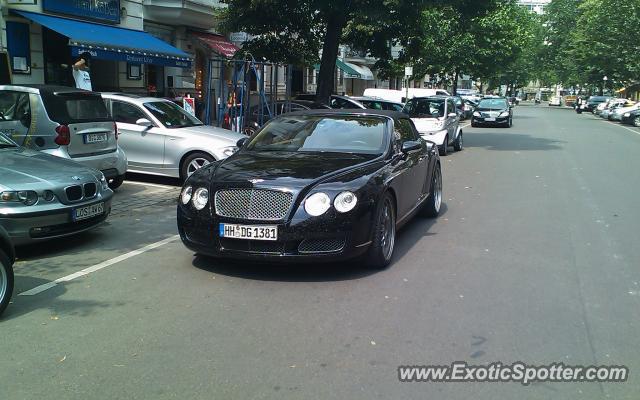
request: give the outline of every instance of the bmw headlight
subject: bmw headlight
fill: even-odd
[[[183,205],[187,205],[191,199],[192,198],[193,190],[192,186],[187,186],[182,190],[180,198]]]
[[[106,178],[103,173],[101,173],[99,178],[102,190],[104,190],[108,189],[108,183],[106,179]]]
[[[500,118],[507,117],[509,116],[509,112],[507,111],[502,112],[499,116]]]
[[[305,201],[304,208],[307,213],[312,216],[319,216],[325,213],[329,209],[331,205],[331,201],[328,195],[322,192],[318,192],[308,197]]]
[[[472,114],[474,115],[472,116],[479,117],[481,116],[480,112],[476,111]]]
[[[208,203],[209,195],[208,190],[205,188],[198,188],[193,195],[192,201],[193,205],[197,210],[201,210],[206,207],[207,203]]]
[[[38,193],[34,191],[29,190],[25,191],[5,191],[0,193],[0,203],[5,202],[19,202],[25,205],[30,206],[36,204],[38,200]]]
[[[350,211],[356,206],[357,202],[357,197],[354,192],[346,191],[339,194],[336,197],[334,201],[334,206],[338,212],[345,213]]]

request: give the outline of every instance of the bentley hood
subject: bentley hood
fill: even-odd
[[[249,182],[257,186],[278,186],[294,188],[301,188],[331,175],[366,163],[377,157],[373,155],[357,155],[341,153],[310,153],[288,152],[240,152],[221,162],[213,173],[213,181],[222,185],[226,183],[244,183]]]

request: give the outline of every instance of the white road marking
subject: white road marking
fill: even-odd
[[[59,278],[55,280],[28,290],[19,294],[21,296],[33,296],[56,286],[60,283],[69,281],[89,274],[128,259],[177,240],[180,235],[175,235],[165,239],[148,245],[141,248],[105,261],[69,275]]]
[[[460,127],[461,128],[465,128],[471,125],[470,124],[470,123],[467,124]]]
[[[640,134],[640,131],[623,126],[607,120],[603,120],[601,121],[606,122],[614,126],[620,127],[621,128],[632,132],[638,134]]]
[[[177,186],[158,184],[144,182],[132,181],[125,180],[124,184],[130,184],[144,186],[160,188],[165,189],[177,188]]]

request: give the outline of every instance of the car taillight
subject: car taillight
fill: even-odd
[[[116,142],[118,139],[118,130],[116,122],[114,122],[113,125],[114,134]]]
[[[70,131],[68,126],[66,125],[60,125],[55,128],[57,135],[55,139],[55,143],[62,146],[63,145],[69,145],[70,143]]]

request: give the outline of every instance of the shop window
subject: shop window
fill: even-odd
[[[31,71],[30,67],[31,63],[30,56],[30,33],[28,24],[10,21],[6,21],[7,41],[7,46],[10,58],[10,62],[13,72],[16,73],[29,74]]]

